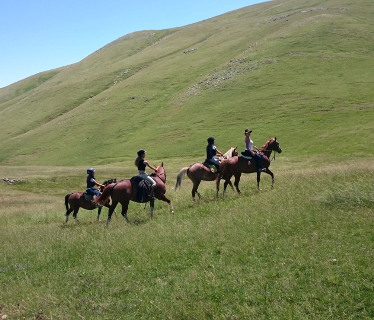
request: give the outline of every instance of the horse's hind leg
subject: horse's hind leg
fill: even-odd
[[[122,211],[121,213],[124,218],[126,221],[127,222],[129,223],[130,222],[127,216],[128,207],[129,203],[124,203],[126,204],[122,204]]]
[[[109,208],[107,221],[106,225],[108,226],[111,219],[112,214],[116,207],[118,203],[118,201],[116,202],[113,201]]]
[[[191,191],[192,195],[194,201],[195,199],[195,195],[197,194],[200,200],[201,198],[201,196],[199,192],[197,191],[200,183],[202,181],[198,181],[196,182],[193,183],[192,193]]]
[[[77,218],[77,214],[79,210],[79,208],[76,208],[75,210],[74,208],[73,217],[77,222],[79,222]]]
[[[67,210],[65,214],[66,218],[65,223],[67,223],[69,218],[70,213],[74,210],[71,208]]]
[[[234,190],[233,184],[232,184],[231,180],[225,180],[224,184],[223,197],[224,199],[227,187],[227,185],[230,185],[231,189]]]
[[[239,184],[241,175],[241,173],[235,175],[235,179],[234,184],[238,193],[240,194],[241,192],[239,188]]]

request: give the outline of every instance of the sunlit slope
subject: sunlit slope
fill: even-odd
[[[277,136],[290,157],[373,156],[369,141],[374,139],[373,83],[374,9],[371,1],[295,1],[274,1],[248,7],[185,27],[159,31],[143,31],[127,35],[108,45],[76,64],[37,75],[0,90],[0,118],[2,125],[0,136],[0,164],[74,165],[118,163],[132,158],[139,147],[148,149],[153,158],[183,157],[190,156],[200,160],[204,155],[206,136],[215,135],[219,148],[223,151],[232,145],[242,146],[244,127],[254,128],[256,145],[261,145],[271,136]]]

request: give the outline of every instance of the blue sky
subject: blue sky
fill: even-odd
[[[68,65],[79,61],[100,48],[124,35],[135,31],[164,29],[182,26],[197,22],[237,9],[265,1],[261,0],[191,0],[187,1],[167,0],[105,0],[1,0],[0,7],[0,88],[1,88],[40,72]]]

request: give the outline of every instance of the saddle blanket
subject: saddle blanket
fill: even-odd
[[[135,188],[136,186],[136,201],[142,203],[150,201],[150,199],[149,195],[151,191],[151,186],[152,186],[151,182],[138,176],[135,176],[130,179],[131,183]]]

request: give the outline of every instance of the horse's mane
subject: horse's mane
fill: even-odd
[[[273,140],[274,142],[274,138],[270,138],[260,149],[262,152],[266,151],[268,148],[269,145]]]

